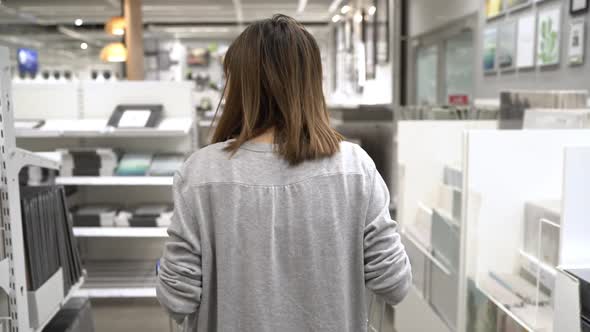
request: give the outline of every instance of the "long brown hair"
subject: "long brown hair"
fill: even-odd
[[[226,150],[234,153],[246,142],[264,133],[270,129],[274,129],[274,140],[277,152],[293,166],[303,161],[330,156],[337,152],[342,138],[330,125],[322,87],[322,68],[319,48],[313,36],[297,21],[285,15],[276,15],[269,19],[258,21],[248,26],[229,47],[224,60],[224,70],[227,80],[224,91],[225,99],[225,107],[213,136],[213,144],[232,139]]]

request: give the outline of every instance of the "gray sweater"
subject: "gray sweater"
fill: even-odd
[[[367,331],[367,317],[365,301],[366,288],[382,296],[392,305],[403,299],[411,283],[411,268],[394,221],[390,218],[388,189],[370,157],[359,146],[349,143],[341,143],[341,151],[332,157],[290,166],[275,153],[271,144],[247,143],[232,157],[223,150],[227,143],[219,143],[205,148],[193,154],[175,176],[173,188],[175,211],[161,262],[157,288],[158,300],[178,322],[184,321],[185,331],[298,332],[306,331],[357,332]]]

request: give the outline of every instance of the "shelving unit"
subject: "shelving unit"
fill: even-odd
[[[120,128],[113,128],[107,126],[108,119],[87,119],[65,120],[56,119],[54,120],[47,120],[43,126],[37,129],[19,128],[15,129],[17,138],[82,138],[89,137],[102,138],[147,137],[175,137],[188,135],[193,126],[193,119],[189,117],[183,118],[171,118],[163,119],[162,123],[156,128],[140,128],[136,129]]]
[[[572,146],[590,146],[590,130],[533,130],[511,131],[475,131],[467,132],[464,168],[465,194],[463,208],[464,215],[463,222],[467,230],[462,239],[465,245],[464,252],[467,262],[461,288],[463,300],[469,298],[468,283],[472,280],[476,289],[497,306],[501,312],[510,317],[525,331],[576,331],[557,327],[554,320],[558,315],[557,302],[559,290],[554,286],[558,275],[559,267],[586,264],[590,264],[590,257],[587,253],[587,231],[586,214],[577,214],[582,218],[572,218],[569,207],[573,205],[570,199],[579,200],[586,196],[578,189],[573,196],[567,194],[572,182],[580,182],[579,189],[586,183],[584,173],[589,163],[584,164],[580,159],[575,162],[579,172],[568,181],[567,157]],[[561,218],[559,230],[561,240],[557,239],[558,257],[557,268],[523,250],[527,234],[523,218],[525,202],[547,200],[561,200]],[[481,320],[481,317],[468,315],[463,309],[460,319],[466,328],[471,320]],[[526,285],[518,286],[523,270],[532,275],[533,281],[523,281]],[[545,247],[555,245],[547,238],[539,243],[538,254]],[[579,211],[588,210],[585,202],[578,206]],[[507,298],[504,293],[512,294],[513,299]],[[515,291],[508,291],[509,287],[516,287]],[[463,302],[464,308],[468,307],[467,302]],[[501,277],[501,281],[491,275]]]
[[[398,332],[419,331],[446,332],[457,331],[457,322],[460,309],[459,281],[465,259],[461,254],[460,234],[465,231],[459,216],[453,216],[457,198],[452,197],[455,192],[461,197],[462,189],[460,183],[454,187],[442,184],[445,180],[445,168],[455,168],[462,163],[463,157],[464,131],[471,129],[494,129],[498,124],[494,121],[428,121],[399,121],[397,138],[398,164],[397,190],[399,198],[397,219],[400,226],[403,241],[413,266],[414,283],[407,300],[396,307],[395,327]],[[450,238],[446,241],[448,246],[444,248],[436,247],[443,232],[433,230],[433,218],[435,214],[441,215],[448,221],[448,225],[460,229],[454,241]],[[452,264],[448,252],[455,251],[458,262]],[[421,320],[415,319],[415,312],[420,312]],[[446,257],[440,249],[446,249]]]
[[[107,176],[103,177],[97,176],[79,176],[75,177],[56,177],[56,184],[71,186],[171,186],[173,183],[173,177],[161,176],[163,177],[143,176]]]
[[[26,257],[23,225],[21,215],[19,172],[25,166],[34,166],[53,169],[59,169],[59,164],[54,161],[25,150],[16,148],[13,107],[11,91],[11,75],[9,63],[8,49],[0,46],[0,176],[0,194],[2,209],[2,234],[4,246],[3,258],[0,262],[0,285],[3,292],[0,296],[7,296],[8,312],[2,313],[2,323],[7,323],[5,329],[12,332],[35,331],[41,331],[44,327],[83,282],[82,279],[70,289],[68,294],[64,294],[63,283],[63,277],[61,268],[43,285],[34,292],[27,291]]]
[[[92,238],[99,238],[103,237],[110,238],[163,238],[167,237],[167,228],[159,227],[74,227],[73,231],[75,236],[83,238],[83,237]]]
[[[46,117],[44,125],[38,129],[18,129],[16,133],[18,144],[36,152],[52,151],[56,149],[95,148],[109,147],[118,151],[160,154],[173,153],[188,155],[198,147],[198,124],[192,102],[192,84],[188,82],[126,82],[79,82],[49,85],[37,84],[20,84],[16,86],[18,101],[17,118],[24,120],[37,120],[40,114]],[[85,284],[75,294],[79,296],[87,296],[93,299],[116,299],[121,301],[145,299],[145,306],[155,306],[155,263],[160,257],[167,234],[164,227],[74,227],[74,235],[78,238],[86,276]],[[173,176],[59,176],[54,179],[57,184],[75,188],[74,193],[69,199],[73,206],[92,205],[108,205],[128,209],[145,204],[172,204]],[[123,129],[107,128],[107,121],[116,105],[155,104],[164,106],[162,120],[157,128]],[[128,321],[131,327],[133,321],[144,317],[118,316],[119,312],[112,301],[92,301],[98,312],[109,312],[119,320]],[[60,105],[50,112],[45,112],[47,105]],[[153,319],[168,320],[163,311],[161,316]],[[63,104],[60,98],[70,98]]]

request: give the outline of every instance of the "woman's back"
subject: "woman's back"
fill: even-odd
[[[389,197],[387,189],[372,161],[360,147],[349,143],[340,143],[340,151],[332,156],[292,166],[273,151],[273,144],[245,142],[232,158],[224,149],[228,142],[212,145],[194,154],[175,177],[175,217],[169,231],[170,236],[161,265],[158,295],[161,302],[180,320],[187,315],[188,331],[310,331],[357,332],[366,330],[365,286],[384,296],[391,303],[398,303],[408,290],[411,275],[409,263],[389,214]]]

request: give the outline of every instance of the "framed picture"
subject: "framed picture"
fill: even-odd
[[[580,65],[584,63],[585,51],[585,21],[577,21],[570,24],[568,48],[568,60],[570,65]]]
[[[510,21],[502,24],[499,29],[498,34],[498,48],[497,55],[498,67],[503,70],[509,70],[515,67],[516,39],[516,21]]]
[[[485,0],[485,12],[487,20],[492,19],[501,16],[503,13],[503,0]]]
[[[518,23],[517,45],[516,68],[532,68],[535,64],[535,47],[536,25],[536,19],[535,15],[527,15],[519,18]]]
[[[506,12],[507,11],[514,11],[522,9],[527,7],[532,4],[532,0],[505,0],[505,4],[504,4]]]
[[[588,11],[589,1],[590,0],[570,0],[570,13],[573,15],[581,13]]]
[[[390,36],[389,32],[390,28],[389,15],[389,0],[377,0],[375,5],[376,9],[375,13],[376,17],[376,23],[377,27],[376,31],[377,35],[376,49],[377,57],[377,64],[383,64],[388,63],[390,58],[389,41]]]
[[[498,31],[496,27],[489,27],[484,30],[483,43],[483,66],[484,72],[489,73],[496,71],[496,58],[498,35]]]
[[[548,9],[539,13],[537,33],[537,61],[539,66],[544,66],[555,65],[559,63],[560,49],[561,17],[561,11],[560,7],[555,7],[557,8]]]

